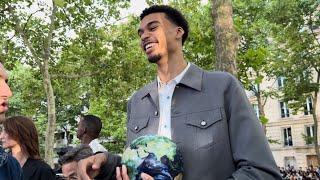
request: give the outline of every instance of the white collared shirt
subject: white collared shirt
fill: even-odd
[[[172,98],[175,87],[181,80],[186,72],[189,68],[190,67],[190,63],[188,63],[187,67],[178,75],[167,83],[162,83],[158,75],[157,77],[158,85],[159,102],[160,114],[160,115],[158,131],[158,135],[164,136],[170,138],[171,140],[171,108]]]
[[[89,144],[90,148],[92,149],[93,153],[100,152],[108,152],[106,148],[100,144],[98,140],[96,139],[92,140]]]

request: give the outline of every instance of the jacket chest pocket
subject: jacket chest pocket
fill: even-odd
[[[223,119],[220,108],[216,108],[216,109],[205,111],[191,113],[191,114],[187,115],[186,123],[187,125],[192,127],[192,133],[195,139],[194,140],[196,149],[203,148],[208,148],[222,140],[221,139],[221,137],[224,133],[224,129],[222,119]]]
[[[148,126],[149,118],[150,120],[149,116],[145,117],[135,118],[130,118],[130,121],[128,123],[128,127],[131,131],[135,133],[139,133],[139,132],[144,129]]]
[[[127,142],[130,142],[135,139],[141,136],[146,135],[153,135],[157,134],[158,125],[158,121],[159,121],[158,117],[153,117],[149,115],[145,116],[140,116],[136,117],[134,116],[130,117],[130,118],[127,124],[127,129],[128,127],[127,134]]]

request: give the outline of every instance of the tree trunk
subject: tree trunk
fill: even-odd
[[[313,108],[312,113],[314,124],[314,146],[317,157],[317,160],[319,166],[320,164],[320,155],[318,141],[318,127],[317,110],[318,91],[319,92],[317,89],[314,93],[313,104]],[[318,72],[317,79],[317,84],[319,84],[320,82],[320,75]]]
[[[233,22],[232,15],[233,13],[231,0],[212,0],[213,5],[212,12],[213,19],[214,23],[215,41],[216,60],[215,69],[221,71],[226,71],[236,76],[237,76],[236,59],[236,54],[238,43],[238,35],[233,26]]]
[[[54,136],[56,121],[55,99],[52,85],[49,72],[49,68],[50,50],[52,37],[54,26],[54,20],[56,9],[54,2],[53,1],[52,13],[50,17],[51,21],[49,30],[48,35],[45,39],[44,45],[43,47],[44,53],[38,53],[33,47],[32,43],[28,39],[26,34],[21,25],[21,23],[17,16],[15,16],[12,6],[8,5],[8,11],[12,16],[15,28],[16,33],[22,38],[24,44],[30,51],[36,63],[41,71],[41,74],[43,79],[43,83],[47,99],[48,119],[47,127],[46,131],[45,148],[45,161],[53,168],[53,154]]]
[[[55,99],[50,77],[49,70],[48,60],[44,60],[43,69],[43,83],[46,94],[47,100],[48,119],[46,131],[45,140],[45,160],[52,168],[53,166],[53,151],[54,139],[54,135],[56,124],[56,116]]]
[[[257,95],[257,99],[259,111],[259,117],[265,117],[265,116],[264,106],[262,104],[260,92],[258,97]],[[264,123],[262,123],[262,125],[265,135],[267,131],[266,127],[266,124]]]
[[[266,105],[261,101],[263,101],[261,96],[260,85],[261,84],[257,84],[257,89],[254,87],[253,86],[251,90],[254,92],[255,96],[257,99],[259,114],[259,118],[262,124],[262,127],[266,135],[266,124],[261,121],[262,120],[260,119],[265,117],[264,105]],[[259,75],[259,73],[256,74]]]

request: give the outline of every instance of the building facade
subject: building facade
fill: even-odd
[[[318,166],[314,145],[312,141],[314,132],[312,110],[313,106],[311,97],[306,99],[305,107],[301,111],[294,115],[288,106],[288,103],[275,98],[267,98],[264,108],[265,115],[269,120],[266,126],[266,134],[267,138],[277,142],[269,144],[276,162],[279,167],[285,167],[292,166],[297,169],[300,167],[305,168],[311,165],[315,167]],[[283,86],[285,81],[283,77],[278,77],[280,78],[264,81],[261,85],[260,89],[273,89],[277,90]],[[257,115],[259,114],[259,111],[256,98],[253,93],[248,92],[247,94]],[[318,99],[317,108],[317,112],[318,122],[320,114],[319,111],[320,104]],[[318,134],[318,139],[320,139],[319,132]],[[319,93],[318,97],[320,97]]]

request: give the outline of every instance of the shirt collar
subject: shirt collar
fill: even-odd
[[[190,67],[190,63],[187,63],[187,65],[184,70],[180,73],[174,78],[167,83],[160,82],[162,81],[160,79],[158,75],[157,77],[157,81],[159,89],[163,84],[168,84],[172,82],[175,82],[173,83],[178,84],[181,80],[189,68]]]

